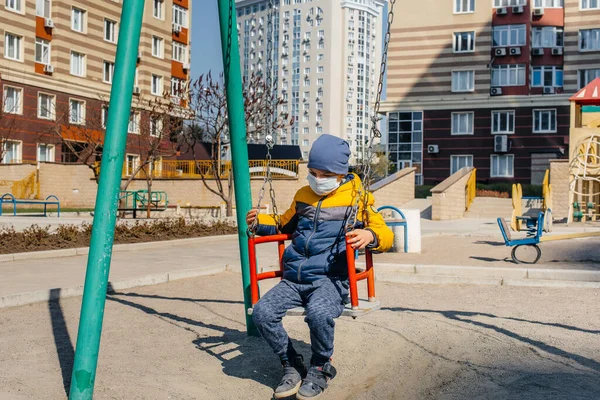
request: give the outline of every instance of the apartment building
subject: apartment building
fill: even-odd
[[[396,169],[412,165],[418,168],[417,184],[436,184],[464,166],[475,166],[478,170],[478,180],[485,182],[508,181],[539,184],[552,159],[568,157],[569,111],[568,98],[600,74],[600,0],[424,0],[419,2],[405,2],[394,18],[388,66],[387,99],[382,108],[387,112],[387,147],[389,159]]]
[[[368,137],[372,110],[377,88],[381,55],[382,27],[382,14],[386,1],[379,0],[273,0],[273,76],[277,78],[277,94],[285,100],[279,111],[294,118],[293,125],[276,133],[277,143],[301,146],[303,157],[307,158],[311,144],[321,133],[329,133],[343,138],[349,142],[355,159],[362,157],[365,141]],[[245,78],[257,73],[266,76],[269,8],[267,0],[237,0],[236,5],[242,72]]]
[[[122,1],[85,1],[39,0],[28,2],[21,0],[4,0],[0,8],[0,88],[3,94],[0,127],[0,140],[3,146],[2,163],[43,162],[78,162],[71,148],[49,133],[60,123],[60,114],[66,113],[70,125],[86,126],[103,136],[113,76]],[[179,102],[180,89],[189,78],[190,0],[154,0],[146,1],[139,49],[129,49],[139,53],[135,76],[134,99],[142,97],[148,99],[161,97],[170,90],[173,96],[171,101]],[[144,110],[132,111],[128,135],[139,135],[141,124],[157,124],[145,115]],[[84,139],[73,129],[64,128],[63,136],[84,147]],[[127,160],[132,166],[139,160],[140,148],[128,144]]]

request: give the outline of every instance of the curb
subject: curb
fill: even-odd
[[[111,293],[117,290],[121,290],[130,288],[160,284],[182,279],[211,275],[226,272],[227,266],[213,266],[179,271],[168,273],[153,274],[135,278],[131,278],[113,281],[109,281],[108,286],[107,293]],[[44,302],[71,297],[80,296],[83,294],[83,286],[75,286],[67,288],[55,288],[48,290],[16,294],[0,297],[0,309],[25,305],[40,302]]]
[[[115,244],[113,247],[113,253],[118,252],[123,252],[150,249],[167,248],[191,244],[201,243],[209,238],[222,238],[237,237],[236,233],[228,235],[208,236],[190,238],[147,242],[135,243]],[[26,260],[56,258],[69,257],[89,254],[89,247],[76,248],[38,251],[18,253],[4,254],[0,255],[0,263]]]
[[[376,279],[381,281],[401,283],[462,284],[495,285],[510,286],[600,288],[600,271],[553,269],[515,268],[463,266],[422,265],[415,264],[378,264],[375,273]]]

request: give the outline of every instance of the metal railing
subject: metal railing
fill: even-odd
[[[200,179],[203,177],[206,179],[214,179],[218,176],[221,179],[227,179],[231,171],[231,161],[227,161],[215,162],[211,160],[162,160],[154,163],[151,168],[147,167],[145,173],[142,169],[136,173],[135,178],[142,179],[146,178],[147,173],[151,174],[152,178],[165,179]],[[299,160],[271,160],[271,172],[273,177],[277,179],[294,179],[298,177]],[[264,177],[266,174],[266,160],[249,160],[249,168],[251,177]],[[129,177],[138,166],[125,162],[123,166],[123,177]]]
[[[473,170],[466,184],[466,211],[468,211],[470,207],[476,196],[476,169],[473,169]]]

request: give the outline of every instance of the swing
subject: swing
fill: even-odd
[[[254,305],[259,301],[259,281],[268,279],[283,278],[283,257],[286,241],[292,240],[292,234],[278,234],[259,237],[255,237],[255,230],[258,224],[258,217],[255,224],[248,228],[248,240],[250,275],[251,307],[247,311],[248,316],[252,314]],[[363,272],[356,269],[355,249],[346,241],[346,257],[348,268],[349,294],[350,302],[345,307],[342,316],[349,316],[355,319],[359,316],[380,309],[381,303],[375,298],[375,279],[373,265],[373,253],[366,247],[364,251],[366,268]],[[381,133],[377,127],[377,123],[382,118],[378,117],[384,78],[395,0],[390,0],[391,5],[387,21],[387,29],[382,59],[378,89],[371,126],[371,134],[368,139],[368,146],[366,150],[366,158],[363,150],[362,161],[367,163],[363,171],[364,181],[363,185],[365,205],[370,185],[370,170],[373,154],[373,138],[381,138]],[[257,245],[265,243],[277,243],[278,248],[279,270],[269,271],[258,273],[256,250]],[[280,224],[278,216],[274,190],[272,186],[272,176],[270,167],[271,157],[270,151],[274,145],[273,135],[267,134],[264,140],[267,148],[265,177],[259,195],[257,209],[260,210],[260,205],[265,193],[266,185],[268,184],[275,223],[278,228]],[[270,0],[268,17],[267,68],[267,85],[272,94],[272,38],[273,34],[272,25],[272,14],[273,6]],[[358,281],[367,279],[367,300],[359,299],[358,290]],[[300,316],[305,315],[305,310],[302,306],[287,311],[287,316]],[[354,207],[354,221],[349,230],[353,229],[356,222],[361,194],[359,191]],[[269,111],[267,129],[271,131],[273,113]]]

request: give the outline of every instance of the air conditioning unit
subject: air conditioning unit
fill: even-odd
[[[521,55],[521,48],[519,47],[514,47],[510,48],[510,55]]]
[[[502,89],[499,87],[492,87],[490,90],[490,95],[493,96],[502,95]]]
[[[53,20],[49,18],[45,18],[44,22],[44,26],[47,28],[54,28],[55,26],[54,22]]]
[[[139,86],[134,86],[133,90],[133,94],[138,95],[141,93],[141,90]]]
[[[535,56],[540,56],[544,55],[544,49],[542,48],[535,48],[532,50],[532,54]]]
[[[503,7],[502,8],[498,8],[496,11],[496,14],[499,15],[506,15],[507,13],[507,8]]]
[[[439,146],[436,144],[431,144],[433,145],[428,145],[427,148],[428,153],[432,154],[436,154],[439,153]]]
[[[512,13],[515,14],[519,14],[524,12],[524,7],[522,6],[516,6],[512,7]]]
[[[185,70],[190,70],[191,66],[189,63],[183,63],[182,68]]]
[[[563,48],[552,48],[552,53],[550,54],[555,55],[562,55],[563,53]]]
[[[537,16],[541,16],[544,15],[544,8],[534,8],[533,13],[533,15]]]
[[[496,135],[494,138],[494,152],[507,152],[508,150],[508,136],[506,135]]]
[[[506,48],[496,48],[494,52],[495,56],[506,56],[507,52],[506,53]]]
[[[48,64],[44,66],[44,72],[51,73],[55,72],[54,71],[54,67],[52,65]]]
[[[172,27],[173,32],[176,33],[180,33],[182,29],[182,26],[178,24],[173,24]]]
[[[543,93],[546,94],[554,94],[554,87],[544,87],[543,89]]]

